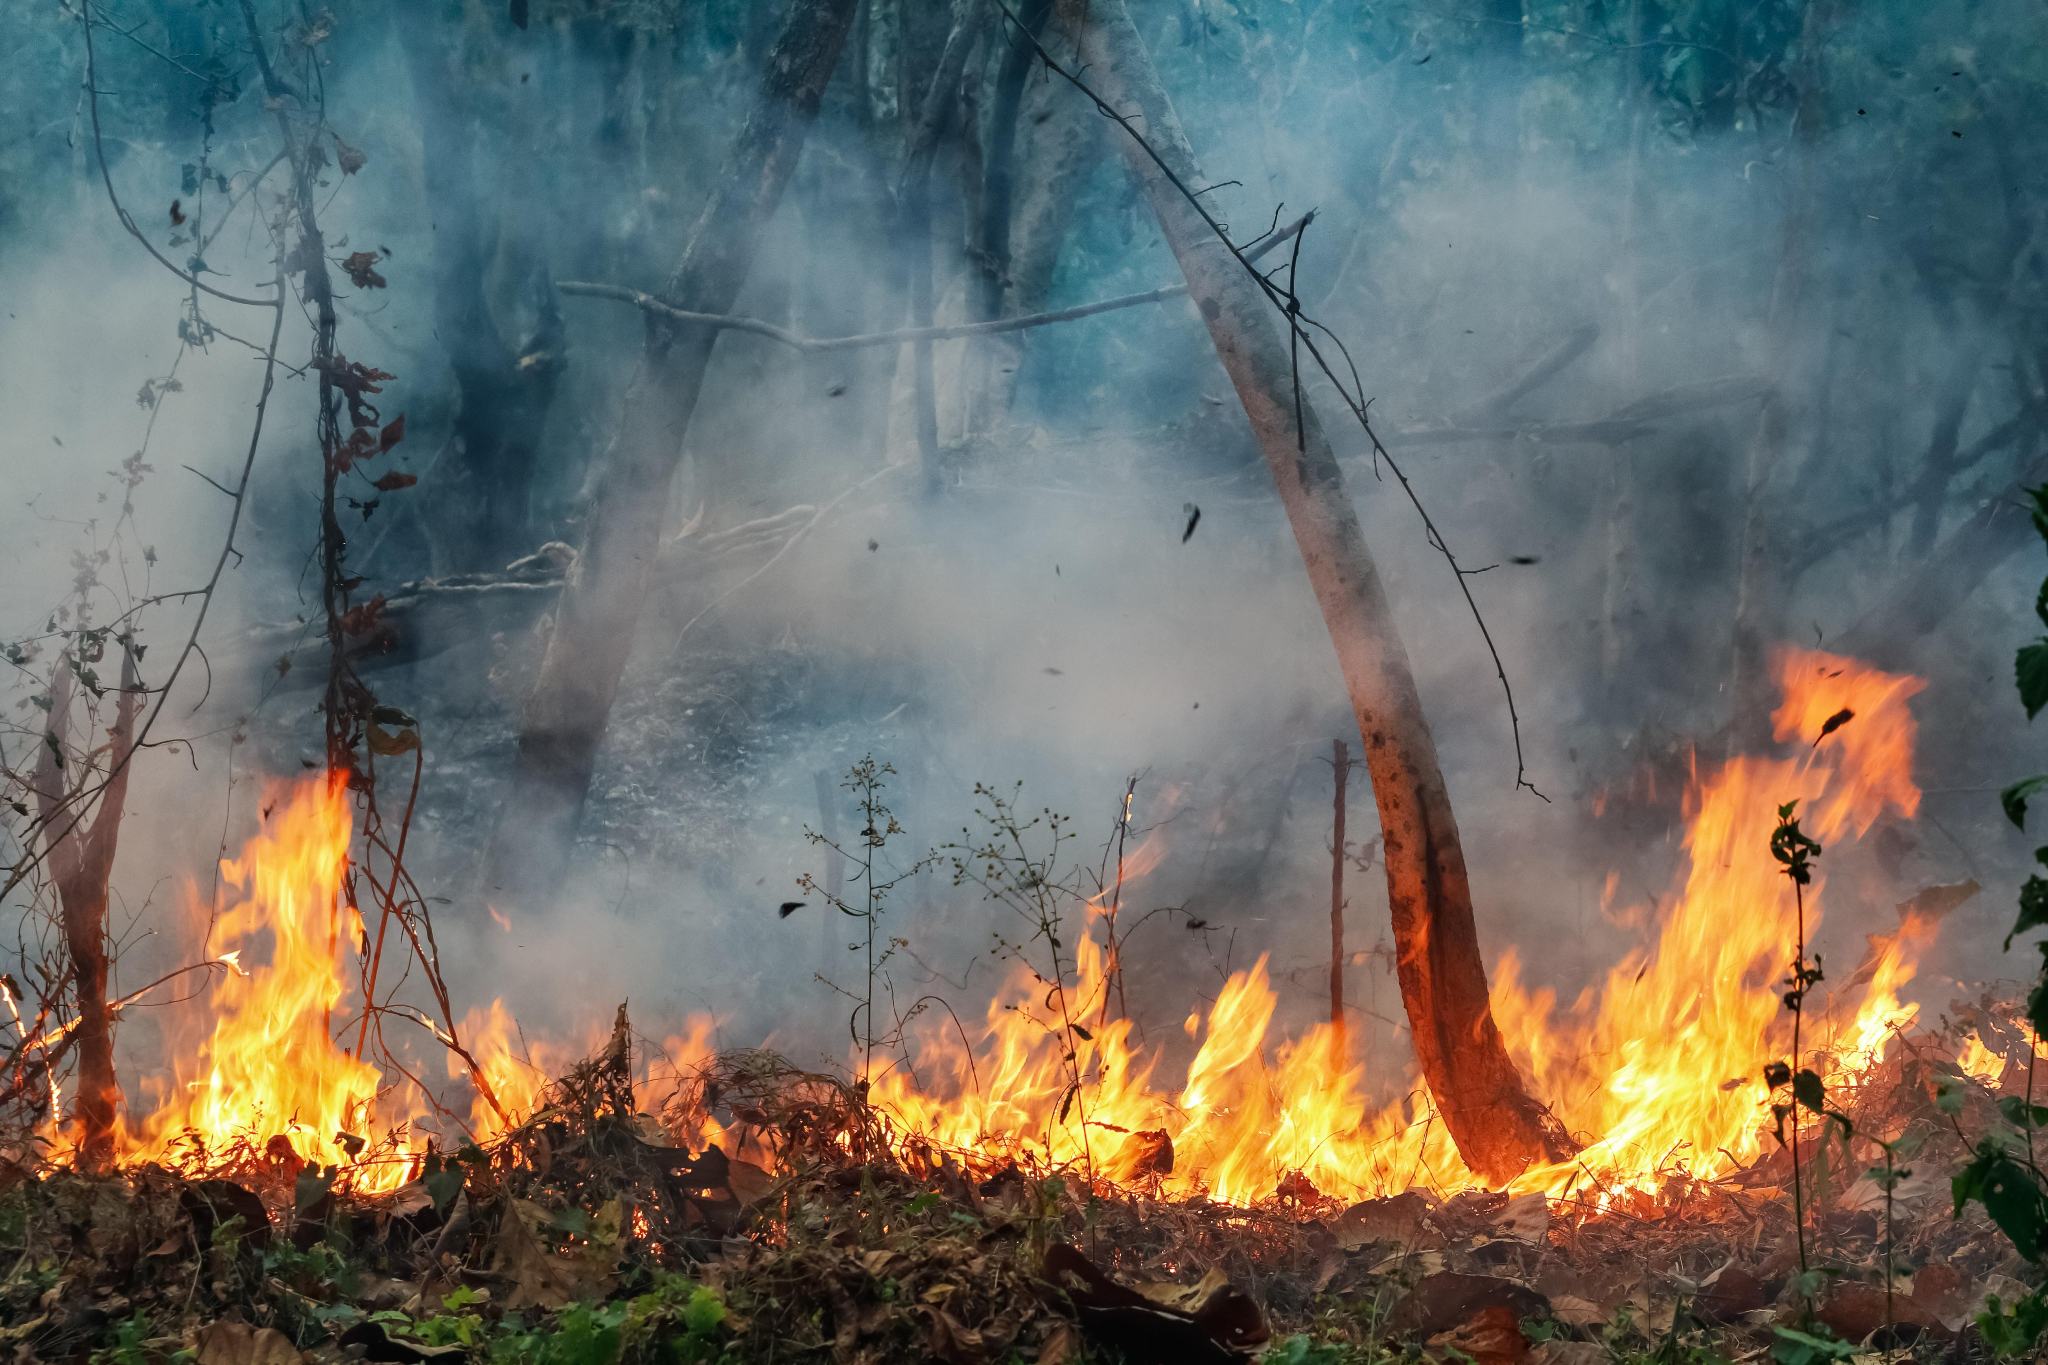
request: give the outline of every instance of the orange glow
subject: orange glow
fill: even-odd
[[[124,1163],[155,1162],[195,1170],[276,1153],[281,1138],[301,1162],[342,1166],[355,1188],[390,1189],[405,1181],[409,1161],[394,1158],[409,1146],[402,1114],[380,1126],[373,1121],[384,1079],[376,1066],[351,1056],[332,1037],[347,992],[361,920],[340,896],[353,824],[344,787],[339,777],[321,777],[267,790],[268,818],[237,859],[222,861],[221,880],[243,897],[219,916],[213,933],[214,959],[229,968],[217,974],[211,992],[212,1030],[191,1056],[175,1059],[176,1078],[163,1103],[128,1134]],[[338,1135],[369,1139],[385,1135],[353,1157]]]
[[[1797,799],[1803,828],[1830,848],[1859,837],[1884,813],[1916,814],[1910,699],[1924,684],[1831,655],[1786,647],[1773,661],[1784,700],[1773,720],[1786,757],[1746,756],[1694,777],[1685,795],[1687,867],[1658,907],[1618,904],[1619,876],[1610,873],[1598,899],[1609,924],[1645,926],[1648,938],[1566,1008],[1550,989],[1530,986],[1512,949],[1494,969],[1494,1017],[1529,1086],[1586,1146],[1576,1162],[1525,1172],[1511,1188],[1580,1198],[1597,1208],[1656,1191],[1677,1174],[1711,1179],[1760,1156],[1769,1126],[1762,1065],[1789,1049],[1789,1025],[1778,996],[1797,932],[1793,891],[1767,850],[1778,806]],[[1306,1187],[1342,1197],[1475,1186],[1419,1085],[1402,1104],[1375,1110],[1363,1065],[1326,1024],[1285,1040],[1270,1036],[1279,998],[1263,955],[1185,1020],[1195,1053],[1178,1085],[1109,1007],[1114,966],[1100,932],[1108,896],[1093,898],[1064,980],[1048,984],[1020,965],[991,1002],[970,1048],[950,1026],[921,1020],[910,1066],[875,1075],[869,1094],[901,1138],[989,1162],[1071,1165],[1104,1181],[1243,1204]],[[222,876],[242,897],[215,925],[211,1033],[177,1064],[177,1086],[125,1139],[124,1160],[206,1170],[290,1148],[299,1160],[342,1166],[349,1185],[373,1191],[402,1183],[423,1143],[410,1129],[426,1103],[333,1041],[349,1013],[362,924],[341,893],[352,828],[345,788],[319,777],[271,792],[272,816]],[[467,1118],[473,1136],[487,1141],[535,1110],[549,1078],[603,1046],[609,1028],[593,1024],[582,1046],[526,1041],[502,999],[469,1011],[457,1030],[483,1078]],[[1841,1085],[1869,1069],[1917,1011],[1899,1000],[1921,932],[1887,939],[1864,987],[1812,1003],[1801,1062]],[[643,1094],[714,1056],[713,1020],[693,1017],[687,1033],[640,1052]],[[767,1164],[770,1138],[696,1114],[672,1140],[746,1146]],[[1168,855],[1157,829],[1122,864],[1127,890]],[[1808,940],[1820,926],[1826,856],[1805,899]],[[1962,1064],[1977,1075],[1997,1061],[1973,1038]],[[448,1076],[469,1076],[451,1051]]]
[[[1526,1172],[1512,1187],[1581,1196],[1602,1208],[1625,1191],[1653,1192],[1676,1172],[1707,1179],[1758,1157],[1769,1117],[1761,1066],[1790,1045],[1777,987],[1791,960],[1797,927],[1792,889],[1768,851],[1778,805],[1796,798],[1803,829],[1829,846],[1858,837],[1888,809],[1911,818],[1920,797],[1910,775],[1915,724],[1905,704],[1924,684],[1824,653],[1783,648],[1773,662],[1784,700],[1773,721],[1790,757],[1738,757],[1687,792],[1689,869],[1648,946],[1625,955],[1600,987],[1560,1013],[1552,991],[1525,989],[1512,950],[1495,969],[1494,1015],[1525,1079],[1586,1146],[1578,1162]],[[1411,1113],[1367,1111],[1362,1072],[1323,1025],[1267,1051],[1276,998],[1264,958],[1227,981],[1205,1017],[1188,1017],[1199,1047],[1180,1088],[1153,1083],[1161,1059],[1132,1050],[1128,1021],[1113,1021],[1084,1037],[1063,1027],[1043,984],[1019,970],[991,1005],[972,1058],[936,1027],[919,1036],[914,1070],[879,1077],[874,1096],[900,1128],[943,1147],[987,1154],[1009,1151],[1122,1176],[1120,1153],[1139,1134],[1164,1130],[1175,1149],[1172,1173],[1139,1172],[1168,1192],[1242,1203],[1267,1198],[1297,1170],[1325,1193],[1371,1196],[1422,1183],[1445,1190],[1475,1184],[1419,1091]],[[1868,1067],[1915,1014],[1895,993],[1913,975],[1902,934],[1887,950],[1840,1028],[1809,1015],[1807,1063],[1835,1081]],[[1092,933],[1080,937],[1067,994],[1072,1021],[1093,1021],[1106,991],[1105,950]],[[1808,889],[1808,941],[1820,922],[1824,874]],[[1821,740],[1821,727],[1845,709],[1855,714]],[[1617,883],[1611,875],[1600,899],[1609,917]]]

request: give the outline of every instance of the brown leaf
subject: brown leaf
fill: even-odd
[[[1972,1294],[1969,1277],[1951,1265],[1935,1263],[1924,1266],[1913,1276],[1911,1298],[1938,1318],[1952,1331],[1960,1331],[1969,1320],[1982,1299]]]
[[[1862,1343],[1883,1327],[1887,1320],[1887,1296],[1882,1286],[1860,1283],[1841,1283],[1836,1286],[1816,1311],[1816,1316],[1846,1341]],[[1918,1339],[1925,1334],[1946,1340],[1952,1333],[1929,1308],[1909,1296],[1895,1291],[1890,1298],[1890,1318],[1901,1342]]]
[[[301,1354],[283,1333],[272,1328],[255,1328],[238,1319],[222,1319],[200,1330],[197,1341],[197,1365],[300,1365]]]
[[[364,251],[353,253],[342,261],[342,267],[357,288],[385,288],[389,282],[374,268],[380,259],[376,253]]]
[[[1429,1206],[1423,1195],[1410,1192],[1388,1198],[1363,1201],[1348,1208],[1333,1221],[1331,1227],[1339,1246],[1351,1250],[1373,1243],[1386,1241],[1414,1244]]]
[[[967,1326],[941,1308],[928,1307],[923,1310],[931,1319],[929,1337],[932,1355],[947,1365],[983,1365],[989,1358],[988,1346],[981,1332]]]
[[[378,454],[386,453],[405,438],[405,414],[401,413],[393,421],[382,428],[378,442]]]
[[[548,1225],[548,1211],[528,1201],[513,1199],[507,1209],[499,1232],[497,1270],[514,1281],[514,1287],[505,1304],[509,1311],[528,1307],[559,1308],[570,1302],[603,1298],[613,1286],[619,1253],[617,1237],[621,1206],[616,1198],[603,1207],[594,1218],[589,1243],[583,1255],[572,1258],[555,1254],[542,1243],[536,1229]]]
[[[1063,1320],[1058,1320],[1049,1328],[1037,1354],[1038,1365],[1064,1365],[1069,1360],[1078,1356],[1080,1344],[1078,1334],[1073,1325]]]
[[[1126,1136],[1107,1166],[1107,1173],[1112,1180],[1122,1183],[1129,1183],[1151,1174],[1166,1175],[1172,1172],[1174,1164],[1174,1151],[1170,1136],[1164,1129],[1135,1131]]]
[[[398,471],[390,471],[371,482],[371,486],[381,492],[395,491],[413,486],[418,483],[418,476]]]
[[[379,592],[368,602],[349,609],[340,616],[338,623],[343,634],[350,635],[367,634],[376,627],[385,605],[385,597]]]
[[[367,165],[367,154],[346,144],[338,135],[334,135],[337,153],[337,164],[345,175],[352,175]]]
[[[1432,1337],[1451,1330],[1489,1308],[1500,1307],[1510,1310],[1515,1318],[1543,1315],[1547,1306],[1544,1297],[1523,1284],[1502,1278],[1446,1271],[1432,1274],[1418,1281],[1408,1295],[1394,1306],[1387,1323],[1395,1332]]]
[[[1531,1346],[1522,1332],[1515,1311],[1506,1305],[1495,1305],[1483,1309],[1458,1327],[1430,1338],[1429,1345],[1440,1350],[1457,1352],[1475,1365],[1516,1365],[1527,1357]]]
[[[1770,1298],[1762,1281],[1752,1272],[1741,1266],[1732,1264],[1724,1267],[1702,1282],[1693,1308],[1702,1316],[1714,1321],[1731,1322],[1745,1313],[1766,1307]]]

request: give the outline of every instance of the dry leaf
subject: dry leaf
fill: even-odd
[[[1060,1319],[1049,1329],[1037,1355],[1038,1365],[1063,1365],[1078,1354],[1080,1344],[1078,1333],[1072,1323]]]
[[[1512,1198],[1494,1218],[1495,1228],[1504,1236],[1532,1245],[1541,1245],[1546,1241],[1549,1221],[1549,1208],[1546,1196],[1539,1191]]]
[[[1531,1347],[1520,1328],[1515,1310],[1505,1305],[1495,1305],[1482,1310],[1453,1330],[1431,1337],[1429,1343],[1432,1347],[1457,1352],[1475,1365],[1516,1365],[1528,1356]]]
[[[1422,1219],[1428,1210],[1428,1203],[1421,1194],[1406,1193],[1389,1198],[1369,1200],[1350,1206],[1330,1224],[1339,1246],[1351,1250],[1376,1242],[1388,1241],[1412,1244],[1420,1231]]]
[[[301,1354],[284,1334],[272,1328],[255,1328],[237,1319],[222,1319],[199,1331],[197,1342],[197,1365],[300,1365]]]
[[[514,1287],[505,1304],[509,1311],[528,1307],[559,1308],[572,1301],[587,1301],[604,1297],[612,1287],[619,1253],[616,1241],[622,1206],[614,1198],[595,1215],[588,1245],[580,1257],[564,1257],[549,1251],[536,1231],[549,1223],[549,1212],[532,1202],[514,1199],[499,1229],[497,1271],[514,1280]]]

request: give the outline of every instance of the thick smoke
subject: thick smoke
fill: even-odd
[[[2018,138],[2041,94],[1999,6],[1878,6],[1812,38],[1795,3],[1691,35],[1653,3],[1644,43],[1585,4],[1529,5],[1517,52],[1467,17],[1353,4],[1133,6],[1215,187],[1204,199],[1241,242],[1314,207],[1290,284],[1345,345],[1382,436],[1460,559],[1515,692],[1529,792],[1489,650],[1414,509],[1319,374],[1303,384],[1335,435],[1450,778],[1486,943],[1568,998],[1639,942],[1672,881],[1687,773],[1726,754],[1745,525],[1765,527],[1770,638],[1824,646],[1853,629],[1932,683],[1918,703],[1923,818],[1836,852],[1822,953],[1851,959],[1919,886],[1976,877],[1987,891],[1949,923],[1914,992],[1930,1005],[2010,968],[1996,950],[2026,848],[1998,815],[1994,789],[2029,767],[2008,674],[2036,564],[2009,554],[1928,634],[1865,618],[2033,465],[2037,426],[1970,457],[2038,392],[2041,184]],[[1332,740],[1359,741],[1330,645],[1269,477],[1193,308],[1181,298],[1024,333],[1005,419],[965,430],[977,350],[937,348],[943,477],[920,469],[907,358],[893,348],[802,356],[761,336],[725,333],[689,435],[669,525],[699,537],[779,516],[774,538],[698,565],[653,599],[610,727],[563,902],[500,924],[472,883],[509,777],[518,713],[550,622],[532,614],[371,678],[380,696],[418,715],[426,752],[410,856],[462,999],[507,998],[530,1034],[575,1035],[624,998],[649,1029],[708,1010],[729,1044],[769,1040],[807,1061],[844,1056],[846,1001],[812,978],[849,979],[852,928],[796,888],[829,865],[805,830],[855,831],[840,779],[863,754],[891,763],[900,862],[968,836],[979,781],[1076,818],[1075,857],[1097,866],[1133,774],[1133,845],[1156,837],[1166,856],[1127,893],[1152,918],[1130,943],[1132,1007],[1159,1042],[1233,970],[1271,953],[1289,1028],[1316,1020],[1326,1000]],[[422,482],[346,513],[355,569],[384,591],[430,575],[458,390],[433,265],[453,210],[429,163],[415,64],[422,23],[462,36],[477,192],[490,226],[487,305],[508,338],[537,325],[532,274],[658,288],[705,196],[783,6],[535,8],[529,30],[455,8],[405,23],[380,6],[336,5],[313,50],[329,123],[369,161],[321,190],[331,255],[373,251],[388,288],[345,290],[339,349],[396,375],[378,402],[411,433],[392,463]],[[47,61],[17,64],[6,80],[4,549],[7,638],[37,637],[92,546],[117,543],[124,602],[203,583],[222,537],[259,387],[264,313],[201,299],[216,334],[181,345],[188,292],[118,227],[77,90],[85,53],[74,18],[22,3],[12,15]],[[313,403],[295,302],[234,559],[157,737],[139,762],[116,879],[123,979],[137,985],[186,960],[193,940],[178,881],[210,894],[211,860],[253,828],[265,784],[319,757],[318,660],[274,645],[317,611]],[[844,64],[737,310],[814,336],[886,329],[893,241],[874,208],[944,16],[870,0],[862,65]],[[121,204],[166,256],[193,162],[247,183],[277,139],[235,27],[208,7],[131,3],[125,16],[217,78],[212,89],[101,32],[102,147]],[[559,378],[539,436],[529,543],[574,542],[642,330],[628,306],[564,296]],[[1061,308],[1179,279],[1103,125],[1084,132],[1040,306]],[[900,993],[939,992],[971,1019],[998,980],[994,910],[939,869],[905,883],[890,911]],[[1398,1087],[1408,1059],[1376,865],[1350,873],[1350,989],[1376,1085]],[[965,316],[977,167],[953,139],[935,171],[938,320]],[[272,274],[270,241],[247,207],[205,254],[210,283],[252,292]],[[1025,90],[1020,163],[1095,116],[1041,70]],[[1577,332],[1591,344],[1511,408],[1478,408]],[[193,609],[178,599],[146,608],[147,663],[175,656]],[[121,1041],[135,1069],[160,1061],[154,1016],[132,1012]],[[1768,388],[1791,413],[1780,459],[1756,463]],[[1630,406],[1725,376],[1725,395],[1642,418]],[[1369,850],[1376,825],[1361,771],[1350,795],[1350,838]],[[141,447],[148,470],[121,525],[119,462]],[[35,665],[13,677],[13,707],[41,686]],[[396,764],[381,800],[402,804],[411,772]],[[1001,45],[989,42],[969,66],[993,82]]]

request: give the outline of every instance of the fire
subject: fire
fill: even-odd
[[[1834,656],[1787,648],[1774,661],[1784,700],[1773,721],[1788,756],[1735,758],[1688,791],[1687,869],[1662,915],[1613,906],[1617,881],[1609,877],[1601,912],[1615,926],[1651,925],[1652,941],[1624,955],[1602,983],[1562,1010],[1550,989],[1528,989],[1512,950],[1495,970],[1494,1016],[1530,1087],[1586,1146],[1575,1162],[1527,1171],[1512,1186],[1595,1205],[1653,1194],[1676,1174],[1709,1180],[1759,1156],[1769,1124],[1762,1063],[1790,1049],[1778,991],[1797,931],[1792,890],[1767,851],[1778,806],[1796,799],[1805,830],[1828,845],[1859,837],[1888,810],[1911,818],[1920,797],[1910,775],[1915,728],[1906,703],[1924,684]],[[1475,1185],[1419,1086],[1402,1104],[1374,1111],[1363,1066],[1328,1025],[1267,1045],[1279,999],[1262,956],[1185,1021],[1196,1052],[1177,1088],[1160,1077],[1164,1062],[1111,1007],[1116,964],[1095,923],[1112,917],[1117,900],[1096,896],[1066,972],[1050,983],[1021,965],[994,1000],[971,1048],[935,1027],[917,1036],[911,1065],[870,1077],[870,1096],[905,1141],[991,1159],[1075,1167],[1094,1179],[1235,1203],[1320,1192],[1352,1196]],[[211,1032],[176,1066],[176,1086],[124,1139],[124,1160],[207,1170],[255,1158],[338,1165],[356,1190],[389,1190],[407,1179],[425,1137],[413,1129],[427,1098],[390,1085],[378,1067],[341,1044],[363,924],[342,892],[352,829],[345,787],[324,777],[273,790],[271,819],[221,874],[242,897],[216,921]],[[533,1111],[549,1078],[592,1049],[526,1041],[502,999],[469,1012],[454,1031],[471,1061],[448,1049],[449,1077],[475,1081],[468,1135],[487,1142]],[[1834,1085],[1854,1082],[1916,1015],[1897,993],[1912,975],[1910,932],[1884,939],[1853,1000],[1814,1001],[1802,1059]],[[679,1075],[714,1056],[713,1021],[699,1017],[655,1054]],[[1167,854],[1158,834],[1122,861],[1122,884],[1138,881]],[[1808,939],[1820,925],[1824,875],[1806,898]],[[735,1136],[698,1114],[691,1145]],[[1975,1039],[1962,1065],[1977,1072],[1993,1062]],[[445,1044],[448,1028],[420,1018]]]
[[[129,1133],[123,1160],[201,1168],[240,1156],[281,1156],[280,1139],[302,1163],[344,1166],[358,1189],[391,1189],[406,1179],[405,1161],[357,1161],[370,1135],[383,1080],[378,1068],[337,1045],[331,1029],[349,988],[347,978],[360,921],[340,893],[353,826],[346,790],[337,776],[269,790],[270,817],[237,859],[222,861],[222,881],[243,897],[217,918],[214,960],[223,964],[211,991],[212,1030],[191,1056],[177,1059],[175,1082],[160,1105]],[[259,958],[268,939],[268,964],[245,968],[242,957]]]
[[[1602,986],[1560,1013],[1551,990],[1525,990],[1512,952],[1498,966],[1493,1004],[1499,1026],[1532,1089],[1587,1146],[1575,1163],[1525,1172],[1513,1188],[1582,1197],[1602,1207],[1629,1191],[1653,1192],[1677,1172],[1708,1180],[1760,1155],[1768,1116],[1761,1064],[1790,1047],[1777,985],[1792,955],[1796,926],[1792,890],[1767,851],[1778,805],[1797,799],[1805,830],[1826,844],[1861,836],[1887,809],[1911,818],[1920,796],[1910,776],[1915,727],[1906,703],[1924,684],[1828,654],[1785,648],[1774,661],[1784,700],[1773,722],[1791,757],[1738,757],[1693,787],[1686,844],[1691,866],[1651,945],[1624,956]],[[1228,980],[1205,1019],[1187,1020],[1200,1046],[1178,1090],[1154,1084],[1160,1058],[1133,1049],[1129,1020],[1107,1020],[1105,950],[1092,933],[1079,938],[1074,976],[1061,992],[1021,970],[995,1002],[972,1055],[935,1029],[921,1037],[913,1070],[877,1077],[873,1095],[904,1131],[941,1147],[986,1153],[1014,1150],[1051,1163],[1077,1163],[1112,1179],[1157,1182],[1164,1192],[1246,1203],[1298,1185],[1297,1172],[1320,1191],[1371,1196],[1419,1184],[1448,1189],[1480,1183],[1463,1166],[1423,1094],[1414,1107],[1367,1113],[1363,1073],[1326,1025],[1266,1052],[1276,997],[1263,958]],[[1867,1068],[1916,1013],[1896,995],[1912,973],[1901,936],[1886,950],[1845,1025],[1809,1017],[1807,1058],[1834,1084]],[[1818,929],[1824,877],[1807,895],[1807,936]],[[1162,1170],[1160,1134],[1172,1144],[1172,1170]]]

